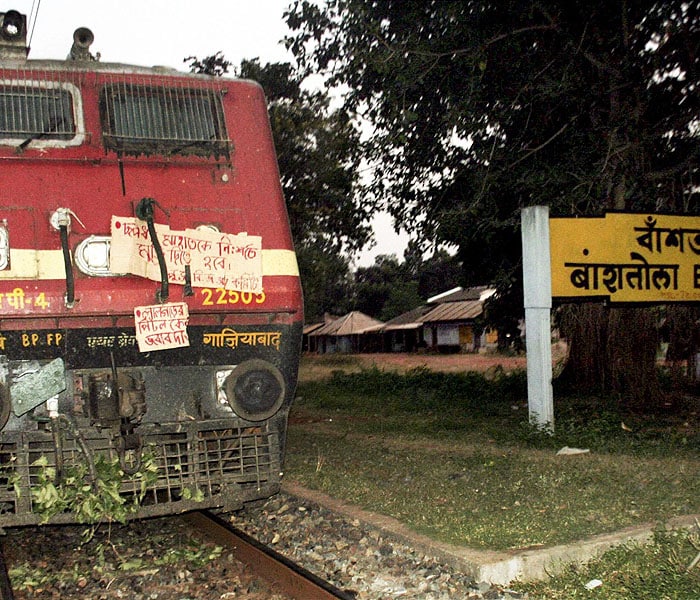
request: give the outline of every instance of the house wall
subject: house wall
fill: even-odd
[[[309,340],[313,340],[310,344],[310,349],[313,347],[315,351],[321,354],[342,353],[353,353],[365,351],[361,345],[362,341],[359,335],[336,336],[332,335],[311,336]]]
[[[336,342],[335,348],[335,352],[342,353],[352,353],[353,349],[352,336],[340,336],[335,338]]]
[[[459,336],[459,344],[461,351],[466,352],[472,351],[476,349],[475,344],[475,337],[473,327],[463,324],[458,326]]]
[[[473,352],[477,351],[481,348],[487,347],[487,336],[485,332],[476,337],[474,328],[471,323],[446,323],[426,325],[423,328],[423,338],[427,344],[427,348],[434,351],[453,352]]]
[[[436,332],[437,346],[459,346],[460,340],[459,329],[459,325],[453,324],[438,324],[435,326]]]
[[[498,346],[498,330],[489,328],[484,333],[484,339],[486,347],[492,348]]]
[[[418,349],[422,342],[422,333],[421,329],[408,329],[404,330],[395,330],[386,333],[385,349],[390,352],[414,352]]]

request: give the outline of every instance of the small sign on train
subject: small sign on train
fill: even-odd
[[[134,309],[136,335],[139,351],[144,352],[190,346],[187,331],[187,324],[189,316],[187,304],[182,302],[143,306],[139,306]]]

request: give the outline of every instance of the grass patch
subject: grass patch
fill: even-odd
[[[299,378],[300,382],[316,381],[324,379],[331,376],[336,372],[357,372],[362,370],[362,364],[359,358],[352,355],[337,353],[317,355],[308,355],[302,354],[300,362]]]
[[[556,400],[556,434],[550,437],[527,426],[526,380],[523,372],[485,377],[477,373],[444,374],[422,368],[399,374],[373,368],[356,373],[336,372],[329,380],[302,382],[290,427],[286,471],[289,479],[369,509],[398,518],[412,528],[442,541],[469,546],[503,550],[564,543],[644,522],[659,522],[676,515],[700,512],[700,458],[696,423],[676,418],[664,422],[619,414],[613,402],[573,398]],[[577,456],[556,456],[556,450],[564,445],[589,448],[591,453]]]
[[[335,415],[338,420],[347,422],[348,429],[356,433],[395,435],[480,443],[487,440],[508,446],[547,449],[558,449],[565,445],[589,448],[597,452],[666,455],[676,452],[696,458],[700,453],[700,428],[694,406],[682,407],[681,412],[666,417],[622,414],[615,399],[568,397],[555,399],[555,435],[546,435],[528,425],[526,379],[525,371],[516,371],[510,374],[497,370],[488,376],[476,372],[442,373],[419,367],[402,374],[373,367],[355,372],[336,371],[326,380],[305,380],[298,388],[297,411],[327,418]]]
[[[571,565],[564,572],[545,581],[518,585],[519,591],[527,591],[531,600],[572,600],[598,598],[609,600],[658,600],[662,599],[695,600],[700,589],[700,568],[687,569],[700,549],[700,535],[683,530],[655,532],[652,544],[627,544],[611,549],[599,558],[584,565]],[[588,590],[585,585],[597,579],[601,585]]]

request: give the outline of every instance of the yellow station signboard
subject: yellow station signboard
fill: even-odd
[[[647,302],[700,302],[700,217],[677,216],[642,213],[609,213],[600,218],[550,218],[550,238],[552,297],[574,299],[606,296],[612,302],[632,303]]]

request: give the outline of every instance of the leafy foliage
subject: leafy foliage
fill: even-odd
[[[388,302],[392,294],[404,280],[405,274],[395,255],[380,255],[372,266],[358,268],[355,274],[354,283],[355,300],[354,305],[355,309],[377,318],[389,316],[383,313],[383,309]],[[420,298],[417,298],[417,302],[405,310],[412,308],[421,303]],[[392,314],[389,318],[404,311],[400,309],[399,313]]]
[[[322,8],[307,0],[297,0],[286,15],[294,35],[286,41],[306,73],[323,73],[329,85],[345,88],[346,108],[366,120],[373,133],[365,139],[365,154],[374,171],[373,190],[400,223],[434,242],[457,245],[466,286],[497,282],[500,291],[487,316],[500,330],[508,329],[522,313],[520,209],[530,205],[549,205],[553,215],[592,215],[613,209],[700,214],[698,118],[700,107],[697,41],[700,24],[700,2],[680,0],[612,3],[600,0],[564,4],[553,0],[517,2],[390,0],[328,0]],[[629,372],[627,376],[607,378],[583,369],[579,381],[602,381],[619,391],[619,380],[643,403],[656,392],[648,362],[656,353],[645,319],[624,328],[628,338],[639,331],[642,337],[617,347],[609,342],[607,358]],[[571,351],[577,353],[586,339],[576,338]],[[622,321],[610,311],[599,318]]]
[[[530,425],[521,409],[527,405],[527,379],[524,369],[507,373],[501,368],[492,369],[487,373],[468,371],[460,373],[441,373],[422,367],[409,370],[405,374],[377,368],[356,368],[350,364],[339,364],[329,380],[303,381],[299,387],[302,406],[317,409],[351,409],[354,414],[374,418],[362,427],[396,428],[397,432],[408,435],[421,431],[439,438],[446,432],[474,431],[506,445],[518,445],[556,450],[566,445],[592,449],[597,452],[636,455],[688,454],[694,457],[700,449],[700,431],[692,402],[676,407],[676,412],[664,416],[639,414],[624,410],[614,398],[577,395],[576,391],[563,394],[559,389],[555,410],[556,430],[551,434]]]
[[[148,488],[156,482],[158,470],[155,457],[152,452],[143,451],[140,469],[131,477],[140,483],[138,490],[129,499],[120,493],[124,477],[118,457],[110,458],[103,455],[97,455],[94,461],[94,481],[86,460],[65,466],[60,478],[55,467],[49,466],[47,458],[43,455],[31,464],[36,470],[37,483],[30,489],[33,511],[41,515],[43,522],[48,522],[53,516],[66,511],[74,513],[77,522],[91,524],[107,521],[125,522],[130,514],[136,511]]]
[[[266,92],[271,123],[277,152],[283,190],[286,198],[293,238],[298,250],[312,246],[317,250],[338,253],[344,250],[352,252],[364,246],[372,235],[369,221],[373,206],[369,198],[361,193],[362,189],[359,178],[359,134],[356,127],[345,111],[330,109],[330,96],[324,91],[308,91],[302,88],[300,80],[289,64],[273,64],[261,65],[255,60],[242,62],[237,75],[258,81]]]
[[[78,548],[73,547],[74,559],[65,563],[60,550],[52,552],[52,560],[47,562],[38,550],[35,557],[30,554],[24,561],[12,563],[9,573],[13,589],[19,591],[26,591],[30,597],[45,595],[52,589],[64,597],[88,597],[87,582],[101,581],[108,589],[116,580],[128,578],[131,585],[136,586],[139,580],[147,579],[160,570],[169,568],[175,571],[200,569],[220,558],[223,552],[223,547],[207,543],[194,537],[172,536],[170,529],[161,522],[161,532],[156,532],[152,526],[147,526],[145,532],[143,523],[120,529],[110,529],[80,544]],[[55,536],[50,529],[42,529],[40,539],[35,531],[33,538],[37,548],[52,548],[51,544],[71,541],[70,534],[66,537]],[[122,592],[114,592],[118,597]]]
[[[194,56],[183,59],[183,62],[189,62],[188,66],[191,72],[216,76],[222,76],[228,72],[231,65],[231,61],[227,61],[220,50],[213,55],[205,57],[201,60]]]
[[[351,290],[352,282],[348,260],[344,257],[334,252],[324,250],[312,245],[297,249],[297,258],[304,288],[305,312],[307,322],[320,322],[326,313],[337,316],[344,314],[351,309]]]
[[[511,414],[511,404],[521,402],[526,396],[526,378],[524,372],[518,371],[511,374],[499,373],[489,380],[478,372],[468,372],[456,374],[433,372],[426,368],[416,368],[402,374],[374,367],[351,373],[341,370],[335,371],[329,381],[303,384],[304,397],[313,398],[310,405],[328,408],[347,405],[349,397],[358,414],[391,415],[398,413],[434,412],[447,422],[459,414],[467,416],[474,411],[489,414]]]
[[[459,265],[455,258],[443,251],[438,251],[431,258],[423,259],[421,252],[414,252],[414,246],[410,244],[401,263],[395,255],[380,255],[375,259],[375,264],[368,267],[361,267],[356,270],[352,287],[354,297],[353,308],[376,318],[386,321],[420,306],[428,297],[457,286],[459,279]]]
[[[660,207],[685,213],[695,208],[698,148],[696,120],[700,101],[692,91],[698,82],[695,36],[700,18],[697,2],[644,2],[613,4],[600,0],[565,5],[559,2],[406,1],[329,0],[323,9],[306,0],[297,0],[288,13],[288,24],[297,34],[286,42],[307,72],[324,72],[330,85],[345,86],[346,107],[367,119],[375,129],[366,147],[375,169],[375,184],[386,188],[394,202],[389,206],[396,216],[434,230],[441,240],[461,244],[466,240],[494,241],[488,238],[517,228],[517,209],[535,203],[548,205],[565,214],[589,214],[612,208],[646,210]]]
[[[530,598],[546,598],[550,600],[581,600],[590,598],[594,595],[611,600],[625,600],[630,597],[639,600],[656,600],[660,598],[690,599],[696,597],[700,581],[698,569],[687,569],[693,557],[700,549],[700,536],[697,531],[656,529],[651,544],[627,543],[611,549],[584,566],[572,564],[562,573],[551,577],[545,581],[517,585],[519,591],[528,593]],[[586,588],[586,584],[594,579],[601,581],[600,593]]]
[[[450,254],[444,249],[437,250],[430,256],[424,259],[420,250],[413,250],[417,246],[416,242],[410,242],[404,254],[404,260],[407,271],[418,283],[418,293],[421,297],[426,299],[438,293],[452,289],[460,285],[463,280],[462,273],[462,265],[458,257]]]

